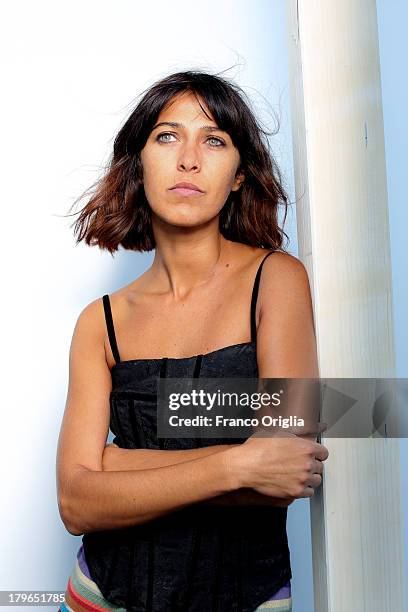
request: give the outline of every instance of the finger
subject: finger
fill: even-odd
[[[323,461],[327,459],[329,455],[329,452],[327,448],[321,444],[320,444],[316,442],[315,445],[315,458]]]
[[[323,462],[317,459],[314,460],[313,473],[323,474]]]
[[[313,487],[307,486],[305,486],[303,494],[299,497],[305,497],[305,498],[314,496],[315,490]]]
[[[312,486],[310,487],[316,488],[321,485],[322,481],[322,476],[319,474],[312,474],[308,480],[307,481],[307,486]]]

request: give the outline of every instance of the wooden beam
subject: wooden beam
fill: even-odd
[[[312,289],[321,377],[395,377],[390,251],[384,138],[376,7],[374,0],[287,0],[287,16],[292,122],[299,256],[307,268]],[[322,442],[329,448],[330,456],[325,465],[324,483],[311,500],[311,518],[315,605],[315,612],[404,612],[404,598],[401,503],[399,485],[399,441],[395,439],[336,439],[323,437]]]

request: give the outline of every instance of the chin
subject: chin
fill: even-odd
[[[179,226],[192,227],[210,222],[218,213],[216,210],[213,215],[209,215],[207,210],[205,215],[197,210],[192,210],[191,204],[183,211],[179,209],[173,213],[169,215],[167,210],[167,214],[155,213],[156,217],[161,221],[170,225],[175,225]]]

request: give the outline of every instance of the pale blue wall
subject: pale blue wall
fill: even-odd
[[[408,55],[408,39],[407,35],[408,17],[408,2],[404,0],[377,0],[377,5],[384,121],[387,171],[388,197],[390,225],[393,285],[394,322],[397,369],[396,377],[408,378],[408,269],[407,246],[408,216],[407,178],[408,174],[407,152],[408,142],[408,88],[406,62]],[[401,486],[404,529],[403,533],[404,543],[405,583],[408,596],[408,480],[406,476],[408,465],[408,440],[403,438],[400,442],[401,462]]]
[[[186,0],[141,3],[125,0],[116,3],[72,0],[68,3],[23,0],[8,4],[2,15],[4,26],[0,40],[3,95],[0,101],[2,126],[2,224],[12,230],[2,234],[2,248],[14,265],[7,265],[3,285],[11,298],[2,302],[7,311],[2,339],[7,366],[14,366],[24,352],[25,380],[21,390],[20,368],[9,367],[2,398],[3,405],[12,409],[4,411],[2,425],[4,434],[0,451],[3,491],[8,492],[0,509],[0,522],[8,528],[0,531],[0,589],[65,589],[81,539],[66,533],[58,514],[55,479],[55,458],[58,434],[66,398],[69,345],[77,316],[87,303],[135,278],[148,266],[153,254],[118,253],[113,261],[109,254],[81,245],[75,249],[69,220],[61,218],[75,198],[98,177],[99,167],[106,160],[115,134],[136,95],[156,79],[169,72],[198,66],[216,72],[239,65],[226,73],[245,88],[270,129],[276,127],[267,102],[280,114],[281,131],[271,142],[287,179],[292,199],[293,192],[287,61],[283,1],[211,0],[197,5]],[[295,612],[311,612],[311,563],[308,503],[300,500],[289,509],[289,534],[294,575]],[[292,247],[295,254],[296,236],[292,235]]]

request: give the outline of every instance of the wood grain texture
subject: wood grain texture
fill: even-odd
[[[308,270],[313,298],[321,377],[395,377],[390,244],[377,20],[375,0],[287,0],[287,26],[291,95],[292,130],[297,208],[298,254]],[[406,609],[403,578],[402,519],[399,485],[399,441],[395,439],[335,439],[322,437],[322,442],[330,449],[322,486],[311,500],[311,519],[315,599],[315,612],[402,612]]]

